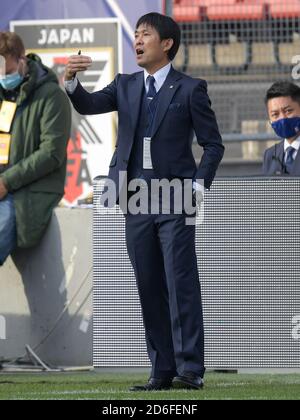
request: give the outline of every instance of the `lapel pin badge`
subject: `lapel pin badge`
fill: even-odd
[[[174,86],[172,85],[170,85],[170,89],[173,89]]]

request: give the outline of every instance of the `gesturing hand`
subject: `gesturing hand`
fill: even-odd
[[[73,55],[71,56],[70,56],[67,64],[65,70],[65,79],[66,81],[70,80],[74,77],[77,72],[81,72],[87,70],[92,65],[92,61],[90,57],[81,55]]]

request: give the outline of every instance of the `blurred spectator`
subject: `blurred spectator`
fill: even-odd
[[[0,225],[0,266],[16,246],[26,248],[37,245],[43,234],[50,220],[53,208],[58,204],[64,193],[64,186],[66,170],[66,150],[70,132],[71,116],[69,102],[65,94],[59,87],[57,78],[51,70],[43,65],[39,57],[34,54],[25,55],[25,50],[22,40],[17,34],[9,32],[0,32],[0,52],[2,67],[0,71]]]
[[[269,118],[273,128],[276,134],[284,140],[278,144],[265,151],[263,167],[263,173],[268,176],[279,175],[300,176],[300,154],[299,150],[300,146],[300,88],[296,85],[290,82],[283,81],[274,83],[267,92],[265,100],[267,106]]]

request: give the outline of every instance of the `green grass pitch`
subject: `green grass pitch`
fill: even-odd
[[[187,391],[176,390],[152,392],[129,392],[128,388],[133,384],[144,383],[147,379],[147,375],[138,373],[101,373],[92,372],[88,373],[28,374],[8,374],[0,373],[0,400],[53,400],[57,399],[70,400],[90,399],[101,400],[195,400],[251,399],[255,400],[292,399],[300,399],[300,374],[285,374],[281,375],[217,373],[211,372],[206,375],[204,389],[197,391]]]

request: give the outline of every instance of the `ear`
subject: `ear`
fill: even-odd
[[[172,47],[174,44],[174,40],[171,38],[167,39],[164,39],[162,42],[162,44],[164,52],[168,52]]]
[[[19,66],[19,70],[20,74],[24,77],[26,74],[28,69],[27,68],[27,61],[28,61],[26,56],[22,56],[21,58],[20,56],[20,61],[21,59]]]

